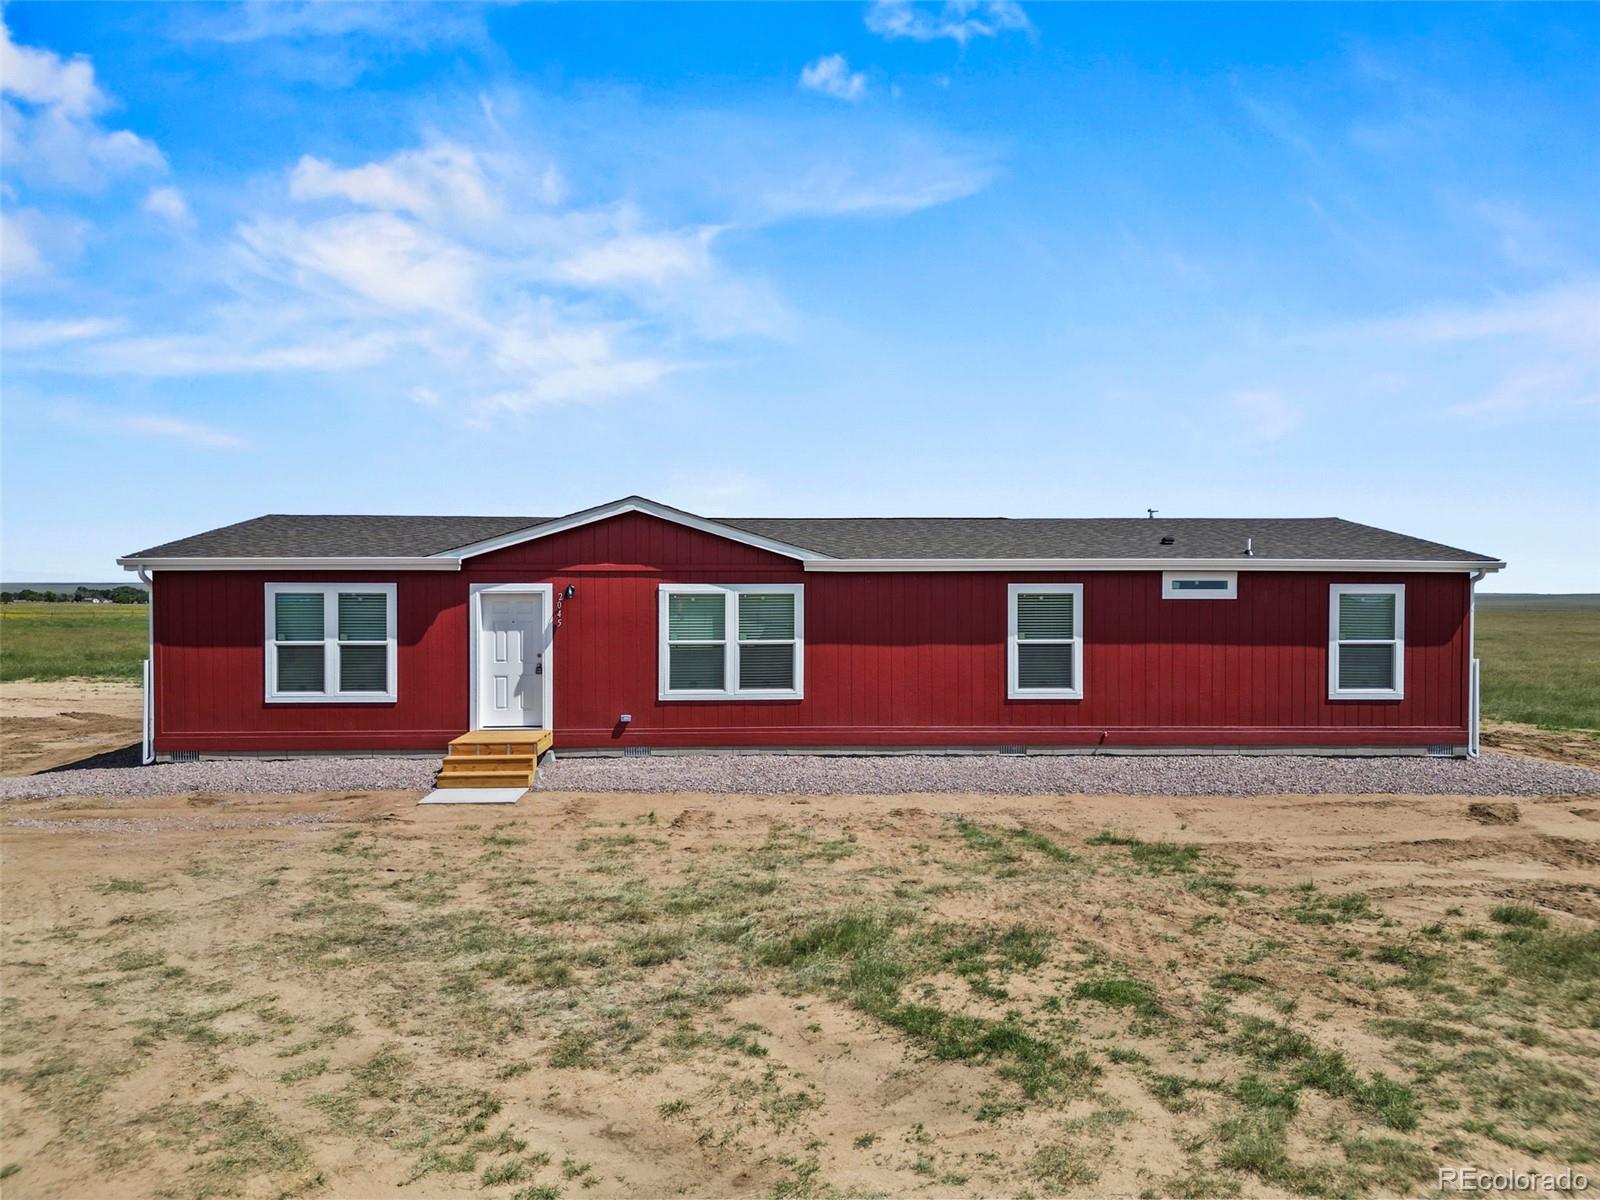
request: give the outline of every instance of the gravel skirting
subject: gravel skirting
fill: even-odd
[[[0,777],[0,800],[84,795],[123,798],[201,793],[299,793],[329,791],[429,791],[440,766],[437,758],[311,756],[297,759],[222,759],[140,766],[65,769],[24,777]]]
[[[540,765],[538,790],[657,793],[674,792],[785,794],[896,794],[922,792],[967,792],[1011,794],[1173,795],[1177,796],[1305,794],[1600,795],[1600,771],[1490,752],[1477,759],[1190,755],[1186,756],[924,756],[680,755],[633,758],[557,758]]]
[[[636,758],[547,758],[540,768],[537,789],[546,791],[884,795],[920,792],[970,792],[1029,795],[1073,794],[1178,796],[1304,794],[1600,795],[1600,771],[1486,751],[1480,759],[1346,758],[1300,756],[948,756],[682,755]],[[0,800],[76,796],[127,798],[195,793],[299,793],[329,791],[429,791],[440,762],[430,758],[316,756],[297,759],[237,759],[122,767],[67,769],[26,777],[0,777]]]

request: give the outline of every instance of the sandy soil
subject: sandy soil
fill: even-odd
[[[1520,901],[1568,932],[1600,922],[1600,800],[1326,796],[1247,799],[537,795],[512,808],[417,807],[412,793],[283,797],[196,796],[122,802],[12,801],[3,813],[5,1066],[0,1081],[7,1197],[178,1194],[408,1196],[468,1193],[580,1196],[907,1194],[1280,1195],[1295,1188],[1216,1163],[1234,1081],[1267,1067],[1243,1060],[1225,1031],[1248,1015],[1291,1021],[1366,1069],[1412,1079],[1411,1045],[1374,1032],[1381,1019],[1453,1020],[1460,1037],[1494,1039],[1496,1062],[1524,1062],[1500,1042],[1518,983],[1502,980],[1473,1011],[1396,981],[1379,948],[1441,923],[1467,983],[1495,975],[1493,950],[1457,932],[1487,927],[1491,906]],[[1025,923],[1050,941],[1045,963],[973,981],[937,971],[906,994],[992,1020],[1025,1011],[1028,1026],[1086,1050],[1097,1072],[1078,1089],[1028,1102],[992,1061],[947,1059],[865,1014],[824,983],[731,956],[739,931],[704,933],[721,919],[781,932],[812,914],[862,911],[902,905],[930,930]],[[1455,1069],[1421,1091],[1422,1127],[1406,1138],[1319,1092],[1304,1090],[1287,1149],[1297,1163],[1335,1155],[1341,1169],[1398,1145],[1423,1164],[1562,1165],[1558,1147],[1600,1143],[1593,1116],[1564,1109],[1517,1151],[1470,1130],[1480,1098]],[[1586,1095],[1600,1043],[1593,1018],[1552,1017],[1527,1061]],[[1120,847],[1088,840],[1106,830],[1200,847],[1204,876],[1142,872]],[[1162,1010],[1151,1017],[1074,998],[1073,983],[1116,970],[1150,981]],[[1310,883],[1323,895],[1366,894],[1372,917],[1335,925],[1290,919]],[[970,829],[1036,831],[1066,856],[996,850]],[[737,919],[721,897],[767,879],[776,891],[750,890]],[[1219,1009],[1212,980],[1244,977]],[[1391,1179],[1366,1191],[1432,1190]]]
[[[1532,725],[1510,722],[1486,720],[1482,723],[1481,740],[1484,747],[1531,757],[1590,767],[1600,768],[1600,732],[1588,730],[1544,730]]]
[[[72,679],[52,681],[0,681],[0,774],[25,775],[127,747],[138,742],[141,735],[141,688],[137,683]]]

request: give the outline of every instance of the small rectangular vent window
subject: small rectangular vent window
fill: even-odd
[[[1162,594],[1165,599],[1237,599],[1237,572],[1179,572],[1169,571],[1162,574]]]

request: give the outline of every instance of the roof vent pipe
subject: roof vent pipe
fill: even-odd
[[[1247,537],[1245,550],[1244,552],[1246,557],[1253,557],[1253,538]]]

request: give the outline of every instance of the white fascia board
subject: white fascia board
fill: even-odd
[[[575,513],[549,522],[441,553],[438,557],[464,559],[551,536],[626,513],[638,512],[721,538],[808,563],[827,560],[827,556],[664,506],[641,498],[624,500]]]
[[[460,571],[460,560],[431,557],[184,557],[138,558],[119,558],[115,561],[127,570],[186,571],[272,571],[276,570],[389,571]]]
[[[1401,573],[1498,571],[1506,566],[1505,562],[1409,560],[1272,560],[1252,557],[1239,559],[827,559],[805,562],[806,572],[1056,572],[1079,571],[1255,571],[1378,572]]]

